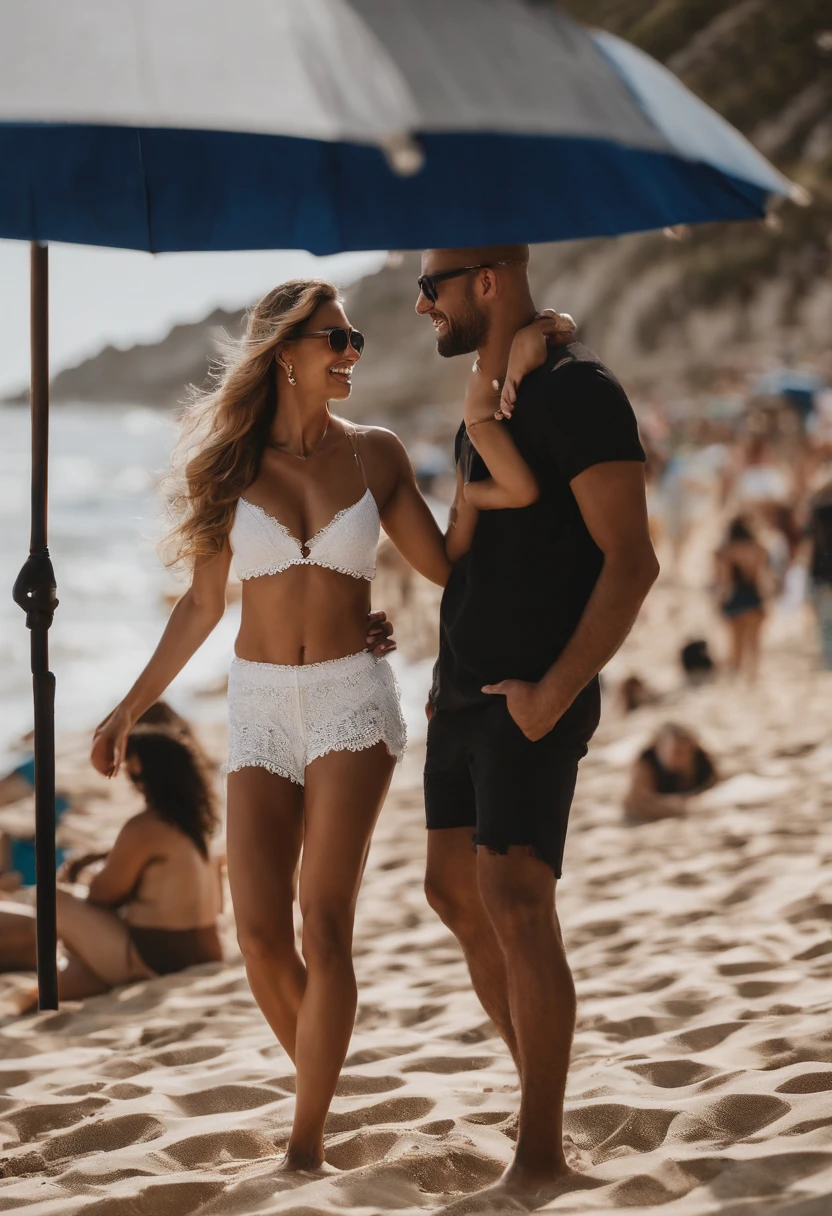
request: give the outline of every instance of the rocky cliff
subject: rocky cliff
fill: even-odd
[[[658,0],[566,0],[565,7],[581,20],[622,34],[661,60],[752,139],[781,169],[812,192],[812,205],[803,209],[786,202],[767,223],[700,226],[677,241],[656,233],[539,247],[534,254],[534,282],[538,302],[571,311],[579,321],[582,338],[602,354],[637,393],[686,393],[708,385],[720,372],[745,372],[785,353],[823,363],[832,353],[832,14],[828,0]],[[458,399],[465,361],[444,362],[436,358],[431,327],[412,316],[416,256],[392,256],[383,270],[353,286],[347,295],[350,316],[370,337],[354,396],[355,413],[407,426],[407,412],[433,404],[439,407]],[[169,405],[181,397],[184,383],[202,381],[217,330],[238,331],[242,314],[215,313],[199,324],[177,326],[162,343],[121,351],[110,349],[55,378],[54,400],[123,400]]]

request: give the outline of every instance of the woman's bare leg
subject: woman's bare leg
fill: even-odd
[[[294,879],[303,838],[303,788],[262,768],[250,767],[228,775],[227,866],[238,936],[252,993],[263,1014],[288,1056],[294,1063],[296,1020],[306,984],[306,970],[296,948],[293,914]]]
[[[744,640],[745,662],[749,683],[756,684],[758,675],[761,650],[761,633],[765,615],[760,611],[745,613],[744,622],[745,635]]]
[[[36,942],[35,913],[33,908],[12,902],[0,903],[0,972],[35,970],[36,965]]]
[[[347,1052],[355,1018],[357,996],[352,957],[352,943],[355,909],[372,833],[391,780],[394,764],[383,743],[361,752],[334,752],[311,763],[306,772],[305,836],[300,878],[300,903],[303,919],[303,952],[307,967],[307,986],[298,1014],[296,1108],[285,1166],[291,1169],[317,1168],[324,1161],[323,1132],[325,1120]]]
[[[61,1000],[77,1000],[109,991],[111,986],[94,973],[80,957],[70,952],[66,952],[66,957],[59,966],[58,977],[59,996]]]
[[[739,676],[742,668],[743,646],[742,617],[732,617],[727,620],[730,636],[730,648],[729,665],[732,672]]]
[[[57,922],[58,936],[70,957],[75,956],[104,986],[98,992],[135,980],[154,977],[155,973],[141,960],[132,944],[127,926],[122,919],[109,909],[92,904],[59,887],[57,893]],[[71,982],[81,973],[75,967]]]

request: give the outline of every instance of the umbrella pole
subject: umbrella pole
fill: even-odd
[[[36,912],[38,1009],[58,1009],[56,902],[54,675],[49,671],[48,634],[57,604],[55,579],[47,543],[49,403],[48,247],[33,241],[31,248],[31,396],[32,456],[30,553],[14,585],[13,598],[26,613],[26,623],[31,635],[31,667],[33,678],[36,827]]]

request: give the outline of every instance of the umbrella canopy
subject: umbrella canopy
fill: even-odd
[[[344,250],[529,242],[606,235],[684,223],[761,217],[771,196],[795,190],[745,139],[648,56],[609,34],[586,31],[555,6],[516,0],[237,0],[234,5],[188,0],[29,0],[0,7],[0,237],[129,247],[154,251],[302,248],[321,254]]]

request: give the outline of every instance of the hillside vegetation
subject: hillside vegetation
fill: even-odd
[[[709,385],[719,374],[753,370],[783,356],[823,363],[829,359],[832,314],[832,6],[827,0],[566,0],[564,7],[582,22],[603,27],[632,41],[676,72],[694,91],[743,131],[781,170],[812,193],[810,207],[784,202],[768,222],[699,226],[677,241],[657,233],[544,246],[534,251],[533,276],[538,302],[571,311],[579,321],[582,338],[600,352],[636,392],[681,395]],[[457,401],[465,367],[436,359],[431,328],[412,317],[416,255],[406,254],[349,290],[350,316],[371,336],[355,395],[355,411],[367,418],[390,419],[407,431],[410,411],[434,404],[440,408]],[[55,399],[131,399],[169,405],[189,379],[201,383],[218,323],[235,331],[241,315],[208,317],[202,326],[179,326],[162,344],[120,352],[111,349],[56,378]]]

